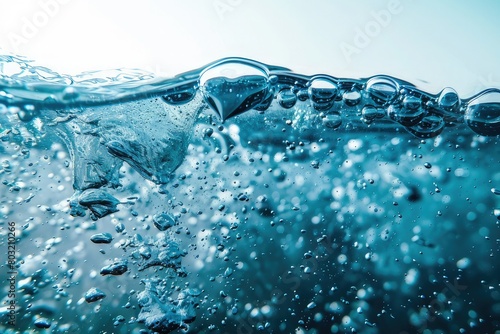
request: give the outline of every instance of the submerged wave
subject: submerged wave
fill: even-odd
[[[226,58],[172,78],[160,78],[139,70],[98,71],[74,76],[61,75],[19,56],[0,56],[0,135],[2,156],[2,213],[6,220],[25,222],[18,229],[17,324],[0,328],[4,332],[27,331],[34,328],[77,333],[83,330],[139,333],[176,331],[244,333],[263,332],[339,333],[344,332],[376,333],[442,330],[448,332],[491,331],[500,321],[495,258],[498,252],[498,206],[500,111],[500,89],[490,88],[464,99],[449,87],[434,95],[396,78],[382,75],[361,79],[337,78],[326,74],[306,75],[244,58]],[[0,313],[7,320],[11,311],[6,306]]]

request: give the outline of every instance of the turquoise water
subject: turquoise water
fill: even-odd
[[[2,162],[2,236],[7,236],[8,221],[16,222],[16,323],[1,325],[4,332],[42,330],[77,333],[86,330],[118,333],[185,330],[192,332],[243,333],[264,332],[334,333],[493,332],[499,327],[498,260],[500,175],[499,171],[500,89],[492,88],[461,98],[450,86],[433,95],[395,77],[380,75],[367,78],[337,78],[328,74],[306,75],[244,58],[226,58],[168,79],[138,70],[97,71],[74,76],[61,75],[18,56],[0,56],[0,123]],[[8,320],[9,310],[4,308],[1,315]],[[10,300],[5,289],[2,300]]]

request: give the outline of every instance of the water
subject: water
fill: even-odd
[[[498,272],[500,157],[500,89],[491,88],[465,98],[449,87],[434,95],[398,78],[382,75],[363,79],[299,74],[287,68],[240,58],[226,58],[172,78],[160,78],[138,70],[122,70],[84,73],[74,77],[62,75],[17,56],[0,56],[0,111],[2,166],[2,238],[5,249],[9,243],[9,221],[16,236],[14,259],[6,258],[1,280],[15,282],[2,290],[2,301],[16,300],[15,324],[9,324],[9,306],[2,308],[1,332],[38,331],[78,333],[82,331],[123,333],[168,332],[174,331],[230,333],[336,333],[487,332],[494,332],[500,325],[500,302]]]

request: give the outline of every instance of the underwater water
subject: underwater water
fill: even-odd
[[[493,333],[500,327],[499,254],[500,234],[500,90],[492,88],[461,98],[453,88],[446,88],[434,95],[398,78],[382,75],[362,79],[300,74],[281,66],[266,65],[250,59],[226,58],[168,79],[133,70],[90,72],[75,76],[62,75],[17,56],[0,55],[1,220],[0,225],[2,263],[0,299],[1,333],[83,333],[169,333],[174,331],[204,333]]]

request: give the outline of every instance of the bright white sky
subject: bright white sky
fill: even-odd
[[[366,77],[377,74],[388,74],[416,83],[419,87],[436,92],[446,86],[452,86],[465,97],[489,86],[500,87],[500,1],[484,0],[480,2],[444,0],[379,0],[375,1],[293,0],[152,0],[146,1],[108,0],[43,0],[21,1],[0,0],[0,49],[23,55],[57,71],[72,74],[87,70],[127,67],[145,69],[161,75],[171,76],[228,56],[243,56],[267,63],[285,66],[304,74],[325,73],[340,77]]]

